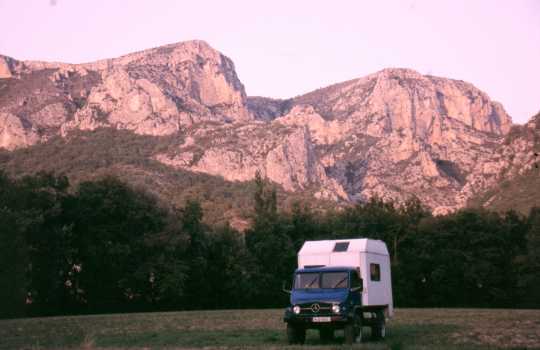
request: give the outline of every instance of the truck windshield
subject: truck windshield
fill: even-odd
[[[323,288],[328,289],[347,288],[348,284],[348,272],[333,272],[313,273],[300,273],[296,274],[294,288],[297,289],[318,289]]]

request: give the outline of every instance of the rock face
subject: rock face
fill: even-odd
[[[538,186],[540,171],[540,112],[534,116],[524,125],[514,125],[495,152],[490,155],[487,161],[477,164],[469,181],[466,185],[467,188],[481,187],[489,190],[481,199],[479,204],[489,208],[493,203],[497,208],[519,210],[525,213],[533,206],[539,206],[540,185]],[[514,207],[518,202],[520,207]]]
[[[479,168],[478,164],[491,161],[494,150],[498,148],[511,125],[511,120],[499,104],[490,101],[489,97],[471,85],[464,82],[422,75],[414,71],[402,69],[387,69],[369,76],[328,87],[290,100],[275,100],[260,98],[248,98],[248,104],[256,118],[267,122],[251,123],[246,126],[230,125],[198,128],[192,131],[190,141],[179,149],[180,157],[160,157],[161,161],[174,166],[223,176],[229,180],[246,180],[252,178],[257,169],[289,191],[312,190],[317,197],[348,201],[364,200],[375,195],[388,199],[404,200],[414,195],[440,214],[460,207],[484,187],[466,186],[471,181],[481,177],[486,187],[494,175]],[[185,160],[186,154],[194,154],[194,146],[202,156]],[[213,136],[207,136],[210,130]]]
[[[11,59],[9,57],[1,56],[0,54],[0,78],[8,78],[12,77]]]
[[[265,97],[260,97],[248,97],[247,101],[247,105],[250,111],[252,111],[255,118],[259,120],[270,121],[276,118],[285,114],[289,111],[292,106],[292,99],[284,100],[267,98]]]
[[[18,147],[31,145],[35,143],[39,140],[39,137],[34,129],[26,127],[21,119],[14,115],[9,113],[0,113],[0,147],[5,149],[12,150]]]
[[[59,133],[64,135],[73,129],[94,129],[98,127],[112,127],[132,130],[138,134],[165,135],[176,133],[182,128],[199,122],[212,120],[221,122],[246,121],[254,119],[247,108],[244,87],[237,78],[232,61],[201,41],[192,41],[152,49],[112,59],[77,65],[58,63],[36,62],[20,62],[4,56],[0,58],[0,111],[10,113],[25,121],[29,127],[35,128],[39,137],[31,139],[33,143]],[[21,141],[20,146],[29,145]]]
[[[466,82],[424,75],[409,69],[386,69],[368,76],[334,85],[288,100],[278,100],[261,97],[248,97],[236,75],[233,62],[200,40],[151,49],[113,59],[78,65],[40,62],[20,62],[0,55],[0,146],[9,150],[42,142],[55,135],[67,136],[74,129],[90,130],[106,127],[131,130],[136,133],[156,136],[176,134],[185,141],[154,158],[173,167],[220,176],[232,181],[250,181],[258,170],[288,191],[305,191],[317,197],[343,201],[365,200],[372,196],[404,200],[415,195],[438,214],[464,206],[468,199],[494,182],[507,164],[496,156],[500,152],[521,152],[519,147],[504,151],[504,137],[512,127],[511,120],[501,105],[490,100],[486,94]]]

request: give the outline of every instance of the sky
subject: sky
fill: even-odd
[[[523,123],[540,110],[540,0],[469,0],[435,1],[425,0],[383,1],[253,0],[197,0],[187,1],[147,0],[0,0],[0,53],[21,60],[40,60],[79,63],[114,57],[136,51],[171,43],[196,39],[204,40],[234,61],[239,78],[245,84],[247,95],[288,98],[335,83],[360,77],[388,67],[402,67],[414,69],[422,73],[468,81],[487,93],[492,99],[501,102],[516,123]]]

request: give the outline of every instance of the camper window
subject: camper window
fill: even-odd
[[[380,281],[380,265],[378,264],[371,263],[370,266],[370,277],[371,281]]]
[[[348,248],[349,244],[349,242],[336,242],[334,246],[333,252],[346,252]]]

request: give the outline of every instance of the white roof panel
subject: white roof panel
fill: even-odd
[[[330,240],[310,241],[306,241],[303,245],[298,254],[301,255],[305,255],[328,254],[333,252],[336,243],[345,242],[350,242],[346,252],[367,252],[389,256],[385,243],[379,240],[361,238],[359,239],[350,239]]]

